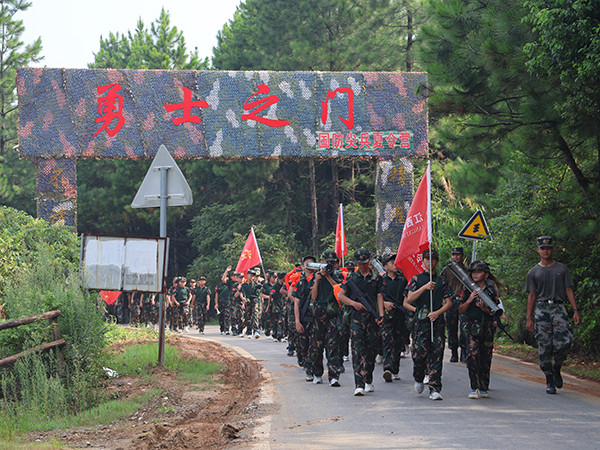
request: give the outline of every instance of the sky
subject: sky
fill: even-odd
[[[105,39],[110,33],[135,31],[138,19],[142,19],[147,28],[158,18],[163,6],[170,14],[171,26],[176,26],[184,35],[188,52],[197,47],[200,58],[211,57],[213,47],[217,45],[216,35],[232,17],[241,0],[103,0],[99,1],[85,0],[31,0],[32,5],[26,12],[17,14],[16,18],[23,21],[25,28],[22,38],[23,44],[31,44],[39,36],[42,40],[44,59],[32,66],[55,68],[87,68],[87,64],[94,62],[94,53],[99,51],[101,35]]]

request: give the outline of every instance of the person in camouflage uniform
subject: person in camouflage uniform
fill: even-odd
[[[245,306],[246,330],[248,337],[260,338],[260,334],[259,325],[261,309],[260,287],[256,281],[259,274],[261,273],[257,266],[256,268],[247,269],[247,281],[242,284],[240,291],[240,297]]]
[[[261,316],[261,326],[264,331],[265,336],[270,337],[274,328],[272,323],[273,319],[271,304],[271,290],[274,283],[274,273],[271,271],[267,271],[265,280],[260,287],[260,296],[262,305]]]
[[[353,281],[358,289],[366,296],[372,307],[382,316],[384,312],[383,301],[379,301],[377,294],[378,290],[378,276],[372,273],[369,266],[371,256],[368,250],[361,248],[354,252],[354,260],[358,267],[357,271],[348,274],[346,279],[342,284],[338,296],[341,302],[352,307],[350,323],[352,360],[354,375],[355,387],[354,396],[363,396],[365,392],[373,392],[373,373],[378,342],[378,330],[384,318],[376,319],[360,301],[352,300],[359,297],[360,292],[354,292],[349,285],[349,280]]]
[[[378,296],[380,296],[383,303],[385,312],[381,332],[383,347],[383,377],[386,382],[392,382],[392,380],[400,380],[399,372],[400,362],[400,355],[406,345],[409,342],[405,342],[406,320],[404,311],[396,307],[396,305],[402,306],[404,301],[404,292],[407,285],[407,281],[403,274],[395,265],[396,254],[385,255],[382,262],[386,273],[382,278],[380,283]]]
[[[426,249],[422,255],[424,271],[412,278],[407,288],[407,295],[404,302],[405,308],[409,310],[412,305],[416,311],[416,316],[413,331],[413,340],[411,348],[413,363],[413,377],[415,381],[415,390],[419,395],[424,389],[425,369],[429,377],[430,400],[442,400],[441,392],[442,386],[441,380],[442,374],[443,355],[445,343],[445,330],[444,313],[452,307],[451,299],[452,291],[445,278],[436,274],[435,269],[439,260],[437,251]],[[433,340],[431,330],[433,326]]]
[[[210,307],[210,299],[211,291],[206,285],[206,278],[202,276],[198,279],[198,284],[192,292],[193,297],[192,302],[193,311],[195,312],[196,322],[197,327],[200,334],[203,335],[206,321],[207,313]]]
[[[314,270],[306,267],[309,262],[317,262],[314,256],[305,256],[302,261],[303,267],[303,273],[300,279],[292,289],[291,295],[294,303],[294,313],[296,336],[295,342],[298,364],[305,369],[306,375],[306,381],[313,381],[314,377],[312,370],[312,363],[309,358],[309,343],[314,319],[312,309],[310,305],[310,300],[312,285],[314,281]]]
[[[341,312],[342,316],[339,329],[340,337],[340,342],[342,358],[342,372],[344,372],[343,362],[349,361],[350,349],[350,316],[353,308],[343,304]],[[353,261],[347,261],[345,267],[341,268],[343,278],[346,279],[349,273],[355,272],[355,265]]]
[[[303,272],[301,263],[298,263],[293,270],[287,273],[284,278],[285,286],[285,291],[284,300],[285,304],[284,308],[286,317],[285,322],[287,330],[288,341],[287,352],[287,356],[294,356],[294,352],[296,351],[296,343],[298,334],[296,330],[296,321],[295,321],[293,293],[295,286],[301,278]]]
[[[215,288],[215,309],[220,313],[219,318],[220,328],[221,334],[230,335],[231,319],[229,300],[229,288],[226,283],[220,282]]]
[[[451,351],[451,355],[450,362],[459,362],[458,349],[460,346],[460,361],[465,363],[466,357],[466,350],[465,337],[463,334],[463,321],[458,312],[459,306],[460,295],[462,291],[463,287],[460,281],[454,274],[450,268],[449,264],[441,271],[441,275],[445,277],[454,293],[452,307],[445,315],[447,329],[448,343],[448,347]],[[463,247],[453,247],[451,250],[451,259],[465,269],[463,262],[464,258]],[[459,321],[461,325],[459,328]]]
[[[312,334],[309,340],[309,359],[312,364],[313,383],[318,384],[322,382],[322,376],[324,372],[323,361],[323,351],[325,350],[327,358],[328,378],[331,387],[340,387],[339,379],[341,371],[342,359],[339,337],[340,306],[334,294],[334,286],[339,285],[342,280],[341,272],[337,270],[339,265],[338,257],[334,251],[329,250],[322,253],[322,261],[332,268],[329,272],[324,268],[315,273],[311,293],[313,316]]]
[[[166,320],[169,325],[170,331],[176,331],[177,313],[177,309],[175,303],[175,293],[178,291],[179,277],[174,277],[172,286],[167,290],[166,301],[164,306],[166,309]]]
[[[181,331],[185,329],[187,321],[187,316],[186,311],[189,307],[192,296],[189,290],[186,286],[187,281],[185,277],[180,277],[179,280],[177,289],[175,293],[174,298],[176,309],[176,313],[175,326],[176,330]]]
[[[489,397],[488,391],[493,350],[493,341],[496,329],[495,322],[490,310],[478,296],[478,290],[470,291],[463,289],[460,299],[459,313],[464,317],[464,325],[467,350],[466,362],[469,374],[471,391],[467,397],[471,399],[485,398]],[[471,263],[469,270],[472,279],[496,304],[500,304],[500,300],[495,277],[490,272],[489,265],[483,261],[478,260]]]
[[[271,299],[270,304],[271,313],[273,318],[273,338],[280,342],[285,335],[285,327],[284,298],[282,290],[285,286],[284,282],[285,276],[285,272],[281,272],[276,275],[276,280],[271,289],[270,296]]]
[[[139,325],[141,321],[141,305],[144,294],[136,291],[130,294],[130,323],[133,325]]]
[[[532,314],[535,308],[535,330],[539,354],[539,364],[546,377],[546,393],[551,394],[556,394],[556,388],[562,388],[563,384],[561,372],[561,367],[567,356],[573,337],[572,331],[565,306],[568,300],[573,310],[573,320],[576,325],[581,324],[581,317],[577,305],[573,289],[574,284],[572,280],[567,267],[553,259],[553,245],[551,236],[539,236],[537,240],[537,250],[541,261],[528,272],[526,283],[526,289],[528,293],[527,312],[527,331],[534,332],[534,324]]]

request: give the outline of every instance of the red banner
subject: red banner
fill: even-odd
[[[344,256],[348,253],[346,243],[345,232],[344,228],[343,215],[343,211],[342,204],[340,204],[339,209],[336,229],[335,246],[335,252],[338,257],[341,261]]]
[[[102,290],[104,291],[100,291],[100,297],[109,305],[110,305],[114,304],[117,300],[121,292],[119,291],[108,291]]]
[[[236,267],[236,272],[242,272],[245,274],[247,270],[258,265],[262,263],[262,261],[253,229],[251,231],[247,239]]]
[[[431,212],[431,200],[430,163],[428,162],[426,171],[423,178],[420,183],[414,197],[405,222],[401,240],[395,261],[395,265],[401,269],[407,280],[423,271],[422,262],[422,252],[430,247],[432,239]]]

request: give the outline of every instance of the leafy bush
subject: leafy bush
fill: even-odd
[[[21,212],[7,208],[0,208],[0,241],[5,258],[0,261],[0,302],[3,306],[8,319],[23,318],[53,310],[61,310],[58,322],[61,336],[68,343],[63,347],[64,363],[58,359],[54,351],[31,355],[0,373],[1,382],[0,397],[6,409],[15,414],[52,415],[58,410],[80,411],[97,402],[96,388],[99,380],[99,363],[104,345],[104,331],[103,312],[98,305],[98,296],[82,288],[77,275],[79,252],[78,238],[67,228],[34,219]],[[45,320],[0,332],[0,358],[18,353],[50,341],[51,324]]]

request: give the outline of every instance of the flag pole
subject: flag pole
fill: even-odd
[[[431,179],[430,162],[428,159],[427,166],[427,211],[428,222],[427,224],[428,230],[429,252],[429,268],[430,282],[434,281],[433,280],[432,267],[432,255],[433,247],[432,243],[433,239],[432,230],[431,202]],[[431,343],[433,346],[434,336],[434,322],[430,321],[431,329]],[[433,290],[430,290],[430,313],[433,312]]]
[[[251,227],[251,232],[255,242],[257,251],[259,256],[261,268],[263,273],[263,277],[266,281],[266,274],[263,263],[262,256],[261,256],[258,244],[253,227]]]

